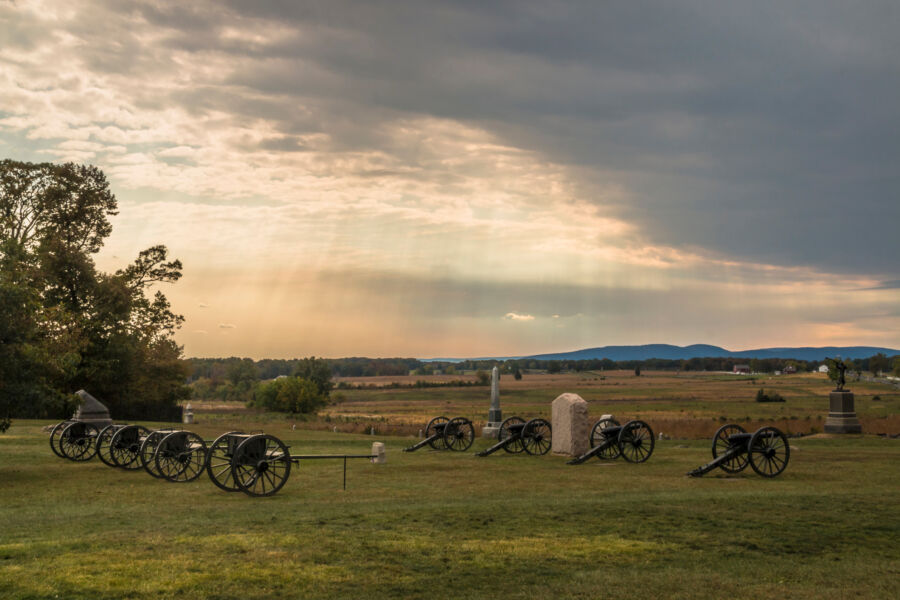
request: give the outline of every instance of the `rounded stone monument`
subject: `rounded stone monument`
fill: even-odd
[[[571,456],[579,456],[590,450],[590,428],[587,402],[577,394],[571,393],[563,393],[552,402],[552,444],[551,448],[553,453]]]

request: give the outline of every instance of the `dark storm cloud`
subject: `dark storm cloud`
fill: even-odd
[[[413,164],[418,158],[407,149],[391,147],[386,132],[397,119],[426,116],[454,119],[488,130],[510,145],[535,151],[554,162],[574,167],[584,186],[618,184],[627,191],[623,199],[598,205],[602,212],[639,224],[651,243],[703,249],[715,256],[776,265],[809,265],[835,273],[865,273],[887,279],[897,274],[900,212],[900,6],[895,2],[508,2],[292,2],[235,0],[215,6],[155,3],[137,4],[131,14],[164,34],[141,52],[126,23],[119,26],[121,53],[91,52],[85,58],[96,71],[153,71],[167,65],[167,52],[184,51],[231,58],[223,86],[178,92],[169,99],[147,98],[147,102],[175,101],[196,111],[219,110],[276,123],[279,135],[259,142],[264,149],[295,151],[306,147],[298,135],[327,133],[318,150],[381,150]],[[227,30],[268,32],[264,39],[225,35]]]

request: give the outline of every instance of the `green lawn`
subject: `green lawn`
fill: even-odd
[[[781,477],[768,481],[749,472],[730,478],[713,472],[702,479],[686,478],[684,472],[709,460],[708,441],[661,441],[647,464],[589,462],[579,467],[565,466],[563,457],[496,454],[485,458],[473,457],[484,441],[465,454],[399,451],[413,440],[296,430],[274,422],[267,430],[291,444],[295,453],[367,453],[373,438],[387,442],[388,465],[375,465],[359,460],[348,463],[348,491],[341,491],[341,461],[302,462],[278,496],[259,499],[220,491],[205,477],[188,485],[160,482],[143,473],[114,470],[96,460],[78,465],[53,456],[38,422],[17,421],[0,440],[0,598],[597,598],[630,595],[640,598],[898,598],[900,587],[900,440],[865,437],[841,439],[794,439],[790,466]],[[194,428],[208,440],[224,428],[218,423]]]

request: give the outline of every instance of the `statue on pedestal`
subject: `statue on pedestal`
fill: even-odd
[[[825,360],[829,367],[829,377],[837,382],[837,386],[835,391],[843,391],[845,383],[846,383],[845,374],[848,368],[847,364],[843,361],[839,355],[836,359],[826,358]]]

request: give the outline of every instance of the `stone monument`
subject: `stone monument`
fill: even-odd
[[[183,408],[183,412],[182,419],[183,424],[194,424],[194,415],[191,404],[187,403]]]
[[[855,412],[854,394],[849,390],[844,389],[847,366],[839,357],[835,359],[825,359],[830,363],[830,367],[837,371],[837,387],[829,394],[829,411],[824,428],[825,433],[862,433],[861,425]]]
[[[482,429],[482,436],[488,438],[497,438],[499,434],[499,430],[502,423],[502,412],[500,408],[499,389],[499,371],[496,366],[492,368],[491,391],[491,400],[487,424]]]
[[[73,415],[71,420],[93,424],[99,429],[112,424],[112,420],[108,410],[101,402],[84,390],[79,390],[74,394],[80,398],[80,404]]]
[[[579,456],[590,450],[590,428],[587,402],[577,394],[571,393],[563,393],[552,402],[552,444],[551,448],[553,453],[571,456]]]

